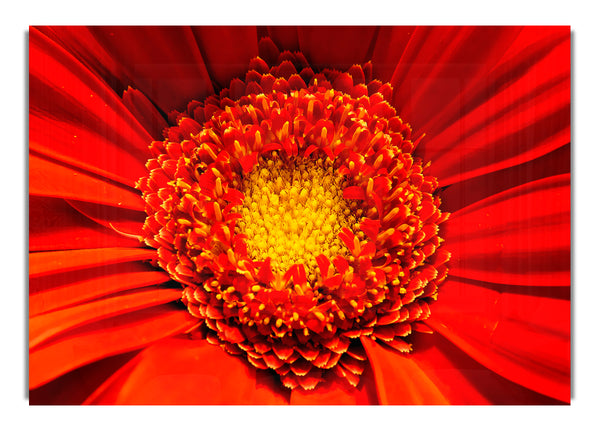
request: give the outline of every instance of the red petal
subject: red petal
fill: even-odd
[[[104,204],[112,206],[144,211],[144,204],[138,193],[126,188],[115,185],[107,180],[103,180],[75,169],[40,157],[31,153],[29,160],[29,192],[33,195],[79,200]]]
[[[267,28],[269,35],[269,37],[273,40],[275,44],[283,49],[286,49],[291,51],[295,51],[299,50],[297,28],[288,26],[272,26]]]
[[[153,308],[122,315],[116,318],[90,324],[61,336],[54,342],[31,352],[29,356],[29,382],[30,388],[35,388],[73,369],[102,358],[135,349],[189,328],[197,322],[187,311],[168,306],[158,306]]]
[[[132,187],[139,178],[147,173],[144,163],[147,156],[139,152],[127,152],[124,146],[120,145],[118,141],[113,141],[113,132],[99,133],[103,126],[99,125],[97,131],[92,131],[78,124],[71,124],[44,116],[33,114],[29,118],[29,141],[30,149],[47,157],[100,176],[105,177],[123,184]],[[146,147],[151,141],[143,141]]]
[[[406,106],[400,105],[404,114],[412,113],[417,116],[415,124],[423,124],[442,110],[464,90],[481,81],[498,62],[521,30],[516,27],[419,27],[412,33],[401,58],[397,62],[396,71],[390,81],[396,90],[396,100],[403,100]],[[425,106],[419,106],[418,100],[431,101]],[[406,42],[406,38],[401,36],[399,42]]]
[[[374,374],[380,404],[423,404],[432,405],[447,404],[448,401],[424,371],[408,356],[386,349],[367,337],[361,337],[361,341],[365,349]]]
[[[182,110],[192,98],[203,99],[213,93],[210,77],[207,71],[204,60],[191,31],[188,27],[175,27],[102,26],[91,28],[92,33],[105,49],[123,66],[131,80],[132,86],[141,90],[165,112],[175,109]]]
[[[402,63],[402,68],[406,67],[406,61],[401,59],[410,42],[415,43],[412,38],[420,39],[419,35],[415,35],[415,27],[401,26],[387,26],[378,28],[371,62],[374,75],[383,82],[389,82],[397,66]]]
[[[274,275],[272,271],[270,263],[271,259],[269,256],[263,263],[261,266],[259,271],[257,275],[257,279],[262,283],[266,285],[268,285],[273,279],[274,281]]]
[[[89,395],[126,363],[138,353],[134,351],[109,357],[76,369],[66,374],[55,379],[50,382],[35,389],[29,390],[29,405],[81,405]]]
[[[29,196],[29,251],[36,251],[93,248],[114,247],[140,247],[139,240],[120,235],[90,220],[75,210],[63,200],[36,196]]]
[[[348,94],[350,93],[353,87],[353,78],[347,73],[341,73],[337,77],[332,84],[334,89]]]
[[[289,81],[290,89],[293,90],[297,90],[304,89],[306,88],[306,84],[302,78],[299,75],[295,74],[290,77]]]
[[[538,296],[547,292],[551,293],[558,288],[524,287],[517,288],[498,285],[481,285],[463,280],[459,282],[450,277],[440,288],[440,301],[432,306],[432,316],[426,323],[443,335],[476,360],[507,379],[538,392],[568,403],[570,396],[570,300]]]
[[[174,301],[181,298],[181,289],[150,288],[135,291],[135,292],[86,303],[33,317],[29,321],[29,348],[32,349],[55,335],[86,323],[90,323],[96,321],[117,315]]]
[[[229,355],[220,348],[209,344],[204,341],[172,338],[154,344],[143,351],[102,386],[87,400],[87,404],[166,404],[170,405],[209,404],[287,404],[287,392],[269,373],[258,370],[240,358]]]
[[[32,27],[29,39],[29,96],[30,112],[41,117],[48,117],[91,132],[101,131],[115,145],[134,155],[144,155],[139,159],[144,162],[148,144],[152,138],[125,107],[116,93],[81,63],[80,59],[74,57]]]
[[[321,254],[316,257],[316,260],[319,268],[322,279],[326,279],[328,276],[330,265],[330,261],[325,255]]]
[[[116,90],[121,90],[127,87],[128,78],[122,66],[101,46],[88,28],[81,26],[39,26],[31,29],[31,32],[35,31],[39,31],[60,45],[68,51],[84,65],[99,76]]]
[[[508,380],[500,376],[474,360],[439,334],[435,334],[427,337],[419,337],[415,339],[415,351],[409,356],[432,380],[452,405],[474,405],[491,404],[495,405],[556,404],[556,400],[544,396]]]
[[[134,115],[138,120],[151,135],[154,139],[161,140],[163,130],[169,126],[166,121],[157,109],[145,95],[140,91],[130,87],[123,93],[123,101],[125,105]]]
[[[365,192],[363,188],[358,186],[349,186],[344,189],[343,193],[343,197],[344,199],[348,199],[365,200],[366,198]]]
[[[149,260],[156,258],[156,251],[152,249],[136,248],[115,248],[88,249],[32,253],[29,256],[29,273],[30,277],[54,274],[60,272],[71,271],[77,269],[84,269],[93,267],[125,262]]]
[[[380,221],[367,218],[363,218],[363,219],[360,223],[360,228],[372,241],[376,241],[377,235],[379,233],[381,225]]]
[[[257,158],[259,153],[253,152],[238,159],[242,167],[244,173],[246,174],[251,171],[254,166],[258,163]]]
[[[233,343],[240,343],[246,340],[246,338],[242,332],[239,328],[235,326],[231,326],[224,324],[220,319],[215,322],[219,332],[219,336],[226,341]]]
[[[291,392],[290,404],[295,405],[368,405],[377,404],[377,396],[372,376],[365,372],[361,377],[361,381],[357,387],[353,387],[344,380],[334,375],[330,375],[325,381],[312,390],[304,390],[299,387]]]
[[[277,61],[279,57],[280,51],[276,44],[270,38],[266,37],[262,37],[259,41],[258,48],[260,58],[264,59],[268,63],[273,66]]]
[[[315,69],[332,68],[339,70],[346,70],[354,64],[366,61],[369,49],[376,31],[374,27],[361,26],[357,27],[345,27],[341,26],[333,27],[319,26],[321,27],[298,27],[298,34],[299,46],[309,62]]]
[[[469,206],[453,214],[447,224],[447,249],[452,253],[451,270],[453,275],[473,279],[507,284],[570,286],[570,175],[560,175],[529,183],[503,192]]]
[[[366,83],[365,78],[364,72],[362,67],[358,65],[353,65],[353,66],[349,68],[348,73],[352,78],[352,82],[354,86],[360,85],[364,85]]]
[[[255,27],[237,26],[203,26],[192,28],[195,39],[204,58],[211,77],[222,87],[228,87],[231,80],[236,77],[245,76],[250,60],[258,55],[258,39]]]
[[[143,212],[86,202],[68,200],[68,204],[87,217],[99,224],[113,230],[126,236],[137,237],[141,242],[144,236],[143,227],[147,214]]]
[[[441,186],[523,163],[548,153],[570,141],[570,43],[568,26],[556,30],[546,45],[539,49],[521,47],[526,56],[506,65],[499,66],[497,74],[491,78],[495,84],[491,87],[475,89],[473,95],[461,95],[460,102],[452,105],[453,112],[445,112],[443,119],[448,125],[423,129],[431,138],[423,140],[419,147],[419,154],[432,162],[432,173],[441,179]],[[411,113],[403,112],[404,118],[414,118]],[[502,152],[496,152],[496,148],[503,148]],[[418,116],[422,113],[411,112]]]
[[[63,273],[30,279],[29,311],[31,316],[117,292],[148,286],[157,285],[170,280],[168,274],[162,271],[151,270],[149,266],[142,264],[125,263],[116,265],[99,267],[85,270]]]
[[[547,177],[569,173],[571,169],[571,145],[567,144],[552,152],[528,162],[456,183],[445,189],[443,193],[443,209],[452,213],[466,206],[511,188]]]

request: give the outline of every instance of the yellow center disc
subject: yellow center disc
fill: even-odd
[[[347,249],[337,235],[344,226],[357,231],[357,203],[343,198],[344,179],[336,173],[332,164],[326,160],[298,157],[284,163],[275,153],[271,158],[261,161],[243,179],[241,189],[245,196],[244,204],[240,211],[242,217],[238,222],[238,230],[247,236],[248,256],[256,261],[263,261],[270,256],[273,272],[284,272],[295,264],[303,264],[309,280],[315,280],[317,264],[315,257],[322,254],[330,259],[340,254],[346,255]]]

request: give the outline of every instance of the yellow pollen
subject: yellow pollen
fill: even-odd
[[[313,280],[317,277],[318,266],[315,258],[321,254],[330,259],[340,254],[347,256],[349,252],[337,234],[345,227],[352,229],[357,223],[357,202],[344,199],[343,192],[345,185],[344,178],[338,174],[331,162],[320,159],[297,157],[284,162],[274,153],[270,158],[261,160],[242,180],[241,190],[245,196],[243,204],[238,210],[242,216],[237,224],[237,231],[246,235],[248,255],[252,260],[261,261],[271,257],[271,267],[275,273],[283,273],[293,265],[298,264],[304,265],[309,280]]]

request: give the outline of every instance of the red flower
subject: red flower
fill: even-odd
[[[120,27],[30,29],[30,403],[221,404],[322,403],[459,404],[540,404],[570,402],[570,40],[568,27],[370,28]],[[359,230],[332,226],[344,244],[349,254],[331,259],[322,253],[314,266],[295,265],[279,280],[276,259],[262,257],[262,240],[242,227],[251,219],[236,211],[246,189],[235,178],[263,178],[253,170],[269,152],[296,158],[300,170],[305,157],[331,161],[348,180],[327,205],[342,212],[345,199],[355,199],[366,213]],[[305,297],[304,285],[322,284],[319,296]],[[416,199],[404,213],[398,199],[404,189],[408,200]],[[410,214],[415,217],[412,224],[391,223]],[[277,254],[283,262],[295,257],[282,248]],[[322,168],[306,167],[310,175],[327,175]]]

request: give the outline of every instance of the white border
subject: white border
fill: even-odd
[[[598,279],[598,188],[600,181],[593,174],[598,173],[599,75],[597,13],[588,1],[538,1],[508,0],[497,2],[471,1],[433,1],[393,2],[348,0],[334,3],[319,1],[299,1],[284,7],[282,1],[228,1],[223,3],[181,0],[175,2],[106,0],[101,2],[55,1],[30,1],[5,7],[1,25],[3,95],[0,105],[3,129],[1,199],[3,235],[1,244],[3,276],[1,325],[2,337],[0,405],[4,413],[2,422],[12,429],[81,430],[133,429],[138,430],[215,429],[335,429],[487,429],[587,429],[598,420],[592,416],[600,400],[597,386],[600,382],[596,358],[599,298]],[[159,24],[163,25],[212,24],[464,24],[487,25],[523,24],[532,25],[571,25],[573,32],[573,174],[574,332],[574,398],[570,407],[391,407],[339,408],[209,407],[107,407],[95,408],[73,407],[29,407],[25,398],[25,334],[17,329],[24,326],[26,311],[24,289],[27,272],[25,234],[26,124],[27,106],[25,98],[26,59],[24,50],[28,25],[40,24]]]

